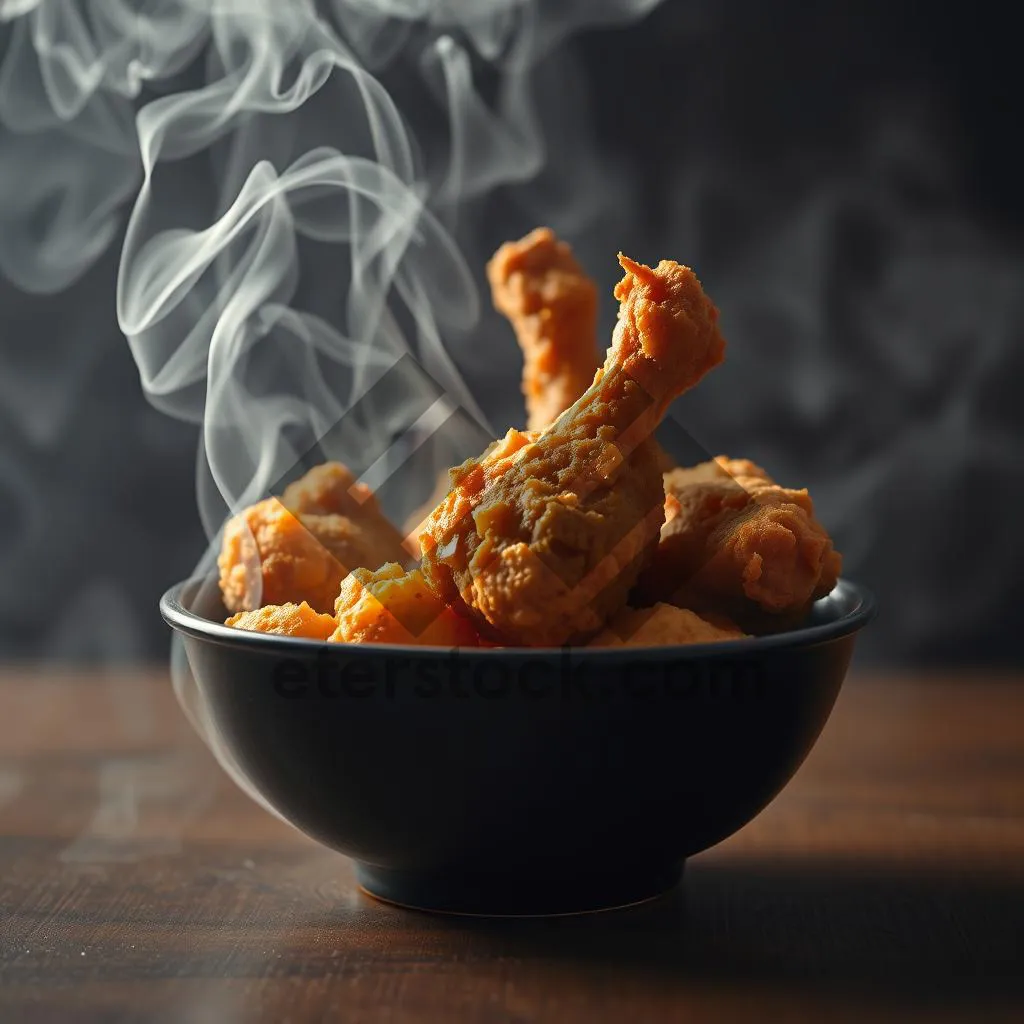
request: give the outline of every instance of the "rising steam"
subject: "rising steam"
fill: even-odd
[[[646,74],[635,39],[622,62],[638,102],[622,117],[623,82],[603,68],[584,91],[568,38],[583,28],[640,17],[654,0],[333,0],[0,0],[0,275],[22,290],[46,296],[76,283],[108,296],[102,254],[121,254],[116,311],[152,403],[202,428],[196,480],[201,514],[211,540],[231,508],[260,495],[341,416],[326,456],[375,453],[364,475],[393,504],[415,505],[420,476],[389,473],[394,437],[449,428],[422,473],[473,452],[484,434],[518,420],[518,353],[506,329],[491,335],[477,291],[483,261],[496,244],[542,222],[568,237],[607,296],[615,248],[693,263],[722,309],[731,356],[681,407],[717,450],[759,459],[781,480],[808,485],[846,560],[845,571],[882,591],[884,613],[864,642],[895,658],[953,650],[979,637],[1016,652],[1007,634],[1024,544],[1014,513],[1024,489],[1016,418],[1024,258],[960,200],[957,146],[941,144],[950,106],[924,77],[907,102],[872,71],[881,102],[851,83],[859,113],[825,112],[834,140],[797,125],[811,82],[824,77],[827,103],[843,92],[831,77],[833,55],[871,50],[883,16],[862,26],[830,13],[796,36],[775,16],[739,32],[737,19],[765,5],[688,4],[660,46],[688,68],[685,77]],[[29,457],[0,450],[0,571],[13,580],[74,556],[77,510],[54,524],[35,513],[70,499],[53,491],[54,465],[35,455],[60,447],[73,424],[70,411],[101,345],[98,307],[72,290],[57,306],[12,313],[48,336],[39,346],[21,329],[0,379],[0,438],[12,423]],[[64,649],[131,656],[133,604],[111,579],[79,580],[63,606],[77,627]],[[0,597],[0,614],[28,624],[45,618],[63,579],[31,605],[15,585]],[[438,386],[412,375],[381,394],[370,386],[409,352]],[[616,144],[598,147],[589,133],[588,102],[602,105]],[[370,388],[378,399],[370,410],[350,416],[353,400]],[[144,551],[153,531],[136,523],[136,550]],[[610,67],[618,39],[597,48]],[[736,145],[766,137],[765,151]]]
[[[0,17],[16,20],[0,83],[0,119],[20,140],[4,149],[5,177],[25,182],[24,194],[0,236],[0,268],[26,291],[56,292],[81,275],[117,236],[125,202],[134,197],[121,250],[116,313],[150,399],[167,413],[203,424],[198,486],[203,523],[212,537],[230,509],[260,498],[402,354],[412,354],[467,422],[489,427],[451,355],[465,348],[480,311],[475,281],[455,240],[461,213],[475,198],[503,184],[533,178],[545,162],[545,144],[532,92],[534,67],[577,28],[641,15],[655,0],[621,0],[555,5],[506,0],[434,3],[408,0],[265,3],[259,0],[23,1],[0,6]],[[408,429],[405,403],[395,401],[333,436],[330,456],[347,461]],[[408,102],[401,110],[381,80],[398,68]],[[477,439],[469,430],[465,450],[438,453],[449,462],[472,453]]]
[[[0,20],[12,22],[0,83],[0,181],[17,184],[18,201],[0,211],[0,271],[24,291],[54,294],[79,279],[123,233],[116,293],[116,313],[149,400],[169,414],[202,425],[196,482],[200,515],[213,542],[229,511],[264,496],[312,445],[330,435],[329,456],[355,465],[407,433],[446,425],[446,435],[407,487],[384,489],[409,509],[420,502],[439,468],[474,454],[490,426],[459,365],[495,366],[478,337],[480,251],[467,210],[497,187],[538,178],[546,163],[545,125],[555,127],[568,162],[559,172],[574,186],[547,194],[541,181],[531,216],[572,232],[600,208],[614,173],[600,176],[582,141],[583,112],[574,104],[573,61],[547,59],[566,37],[582,28],[640,17],[658,0],[582,0],[558,5],[534,0],[281,0],[0,0]],[[377,393],[371,410],[348,416],[361,397],[408,355],[425,371]],[[178,649],[172,663],[186,709],[217,749]],[[545,89],[545,111],[539,112],[537,88]]]

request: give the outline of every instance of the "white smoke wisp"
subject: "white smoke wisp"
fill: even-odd
[[[145,393],[161,410],[201,426],[196,478],[200,514],[211,543],[199,571],[209,570],[225,515],[268,494],[310,449],[377,473],[401,436],[433,460],[408,471],[381,501],[396,518],[422,500],[440,469],[479,451],[481,437],[494,432],[462,371],[468,366],[493,377],[502,360],[480,335],[478,282],[493,236],[482,242],[478,204],[500,187],[537,181],[518,228],[542,219],[571,236],[609,208],[615,169],[592,158],[572,58],[560,48],[580,29],[636,20],[658,0],[576,0],[555,5],[536,0],[287,0],[0,0],[0,20],[12,23],[0,77],[0,127],[11,144],[0,147],[0,182],[18,182],[18,202],[0,211],[0,271],[28,292],[55,293],[82,276],[124,230],[116,292],[117,321],[130,346]],[[229,771],[246,786],[208,726],[180,650],[172,661],[180,699]],[[427,446],[409,434],[444,424],[444,438]],[[541,180],[556,144],[558,189]],[[389,372],[408,363],[423,371],[393,379]]]
[[[271,4],[247,0],[98,0],[90,4],[42,0],[0,7],[15,26],[0,82],[0,119],[20,144],[8,147],[8,175],[29,183],[0,243],[0,267],[23,289],[57,291],[81,274],[115,238],[124,201],[135,195],[120,260],[116,311],[151,401],[173,415],[201,423],[200,512],[209,535],[215,535],[227,511],[260,497],[403,354],[412,355],[469,423],[490,427],[459,372],[457,356],[472,349],[479,308],[476,280],[455,240],[467,206],[500,185],[534,179],[547,159],[532,72],[567,36],[581,28],[641,16],[653,0],[619,0],[551,6],[511,0],[432,4],[409,0]],[[346,460],[403,432],[404,402],[377,403],[372,421],[351,419],[328,455]],[[600,205],[593,161],[577,161],[575,200],[551,219],[582,221]],[[393,71],[411,101],[401,111],[381,80]],[[460,459],[477,445],[471,429],[463,452],[454,439],[439,458]],[[488,99],[476,88],[476,70],[490,83]]]
[[[342,0],[273,4],[249,0],[7,0],[0,9],[12,32],[0,75],[0,122],[10,141],[0,155],[0,180],[19,181],[19,202],[4,204],[0,270],[27,292],[57,292],[82,275],[119,235],[126,203],[134,196],[120,260],[116,312],[151,401],[175,416],[203,424],[199,486],[201,519],[212,537],[228,511],[258,497],[404,353],[411,354],[470,423],[490,428],[457,367],[459,355],[473,358],[480,297],[456,237],[474,229],[465,213],[473,201],[502,185],[534,179],[548,157],[534,81],[536,67],[574,31],[642,16],[656,0],[609,0],[553,6],[513,0],[429,3],[418,0]],[[333,456],[344,459],[403,431],[404,402],[377,404],[372,422],[348,422]],[[595,162],[580,158],[573,164],[574,201],[552,211],[552,221],[580,223],[601,206]],[[389,73],[408,102],[400,109],[382,81]],[[548,90],[545,107],[559,107]]]
[[[0,22],[11,21],[9,44],[0,72],[0,180],[18,200],[0,205],[0,270],[25,292],[60,292],[80,276],[115,241],[123,207],[135,192],[139,181],[138,147],[134,123],[134,103],[144,83],[173,76],[193,59],[204,41],[204,18],[192,5],[176,2],[151,2],[142,13],[123,0],[104,0],[91,4],[65,3],[55,0],[8,0],[0,5]]]

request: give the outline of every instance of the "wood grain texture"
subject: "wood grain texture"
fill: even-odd
[[[1024,681],[1007,678],[855,678],[848,681],[825,733],[795,780],[768,810],[733,838],[690,862],[682,891],[633,910],[573,918],[510,921],[433,917],[377,903],[357,890],[348,861],[302,837],[252,803],[228,781],[183,719],[163,672],[92,675],[23,672],[0,674],[0,1021],[190,1022],[279,1021],[497,1022],[501,1021],[926,1020],[1024,1019]]]

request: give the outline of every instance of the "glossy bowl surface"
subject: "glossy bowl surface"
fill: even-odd
[[[611,649],[461,649],[335,644],[239,631],[223,625],[224,612],[215,583],[194,578],[170,589],[160,603],[163,616],[182,637],[207,740],[243,784],[299,830],[356,860],[362,886],[383,899],[434,910],[495,914],[560,913],[617,906],[655,896],[676,882],[685,859],[734,833],[767,805],[793,775],[822,731],[847,671],[857,633],[875,613],[870,593],[845,579],[814,608],[804,628],[770,636],[705,645]]]

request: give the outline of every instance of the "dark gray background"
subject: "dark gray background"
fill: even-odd
[[[755,458],[786,483],[809,486],[853,576],[877,591],[882,612],[863,642],[863,659],[892,664],[1024,663],[1016,636],[1024,599],[1024,457],[1021,385],[1024,380],[1024,267],[1017,36],[998,4],[974,4],[969,17],[934,9],[919,17],[908,4],[825,5],[670,2],[633,27],[587,33],[567,44],[581,68],[581,112],[592,132],[589,172],[615,177],[614,199],[566,232],[603,289],[602,328],[611,329],[617,248],[650,263],[666,255],[693,264],[718,305],[730,347],[727,363],[681,404],[676,416],[707,450]],[[197,431],[148,407],[113,312],[117,243],[82,278],[58,296],[27,296],[0,278],[0,657],[91,660],[165,657],[169,640],[155,607],[162,589],[191,571],[206,544],[194,503]],[[482,260],[498,243],[533,227],[531,189],[570,187],[579,166],[555,145],[541,181],[488,197],[459,237],[482,281]],[[498,343],[467,354],[461,367],[499,427],[521,422],[517,350],[490,315],[480,331]],[[18,182],[5,180],[8,201]]]

